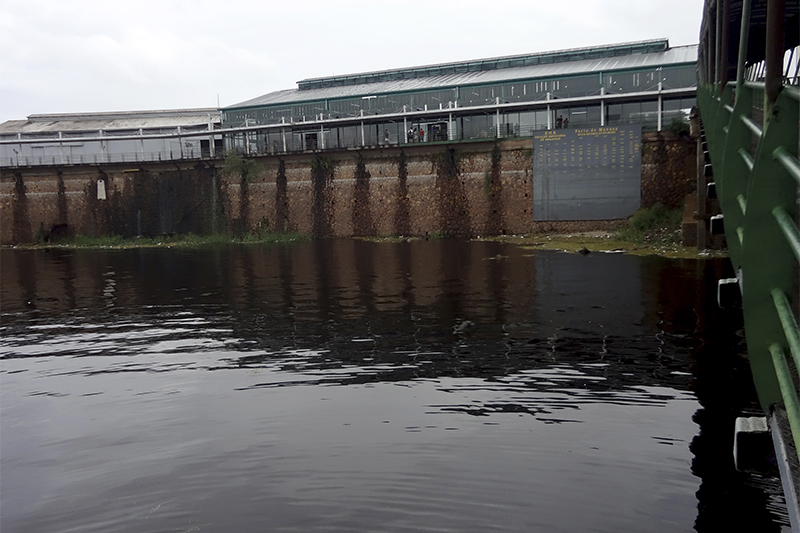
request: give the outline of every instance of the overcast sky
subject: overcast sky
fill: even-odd
[[[673,46],[698,42],[703,0],[564,0],[356,1],[132,0],[1,0],[0,5],[0,122],[33,114],[211,107],[232,105],[275,90],[294,88],[298,80],[315,77],[667,37]]]

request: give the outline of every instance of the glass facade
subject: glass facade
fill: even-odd
[[[696,69],[693,64],[675,67],[661,68],[619,73],[597,74],[507,83],[465,86],[438,90],[372,95],[285,104],[276,104],[246,109],[231,109],[223,111],[223,124],[225,128],[304,122],[402,113],[407,112],[482,106],[510,103],[537,102],[552,99],[574,98],[600,95],[602,88],[608,94],[625,94],[639,92],[658,92],[660,80],[664,89],[696,87]]]
[[[463,83],[456,86],[372,94],[344,95],[332,98],[225,109],[222,116],[223,128],[254,127],[257,131],[226,136],[226,148],[252,153],[272,153],[365,146],[526,136],[543,129],[597,127],[603,125],[641,124],[645,130],[667,127],[675,117],[685,119],[695,102],[696,64],[692,62],[555,76],[487,83]],[[435,76],[485,70],[478,61],[467,63],[304,81],[293,95],[299,99],[307,88],[309,95],[320,94],[311,88],[358,85],[389,80]],[[522,58],[495,59],[490,70],[512,67]]]
[[[226,148],[253,154],[260,153],[268,154],[312,150],[338,149],[351,147],[389,145],[424,142],[437,142],[532,136],[536,130],[567,128],[582,128],[619,125],[641,124],[644,131],[654,131],[658,128],[659,112],[658,99],[646,99],[619,103],[559,104],[557,100],[551,101],[550,110],[542,109],[505,112],[481,111],[451,116],[447,114],[424,118],[412,117],[389,120],[365,116],[363,125],[326,125],[318,126],[286,123],[285,127],[279,127],[251,133],[239,133],[226,137]],[[676,98],[663,98],[661,108],[661,127],[666,129],[675,118],[686,120],[696,101],[694,95]]]

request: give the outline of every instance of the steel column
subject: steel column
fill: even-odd
[[[740,32],[739,37],[739,47],[737,63],[736,96],[737,101],[744,82],[744,72],[747,53],[747,49],[749,40],[750,16],[751,0],[743,0],[742,8]]]
[[[720,39],[720,49],[719,79],[720,81],[719,92],[720,96],[728,82],[728,70],[730,15],[730,0],[723,0],[721,28]]]
[[[768,123],[772,108],[781,89],[782,82],[783,58],[785,0],[768,0],[767,8],[765,65],[766,69],[765,78],[765,102],[764,125]]]

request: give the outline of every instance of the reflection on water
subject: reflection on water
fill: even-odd
[[[499,243],[446,241],[379,244],[337,239],[289,246],[95,251],[5,251],[1,253],[2,517],[9,531],[271,530],[280,531],[639,531],[714,530],[728,522],[732,502],[762,531],[780,531],[786,520],[776,481],[735,474],[730,463],[730,419],[753,404],[745,366],[737,356],[736,320],[713,307],[713,281],[722,274],[722,261],[682,261],[598,254],[584,256],[527,250]]]

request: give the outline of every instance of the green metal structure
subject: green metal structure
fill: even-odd
[[[781,442],[789,465],[800,458],[800,399],[798,395],[798,370],[800,366],[800,335],[796,315],[800,294],[797,265],[800,260],[800,231],[797,224],[798,188],[800,177],[798,150],[800,122],[800,89],[797,71],[797,3],[790,0],[706,0],[700,48],[698,99],[716,192],[724,218],[724,230],[732,264],[736,272],[741,293],[749,360],[760,403],[772,426],[787,424],[782,434],[791,435],[789,442]],[[794,501],[793,528],[797,529],[797,484],[783,479],[789,505]],[[749,35],[759,35],[764,41],[748,40]],[[729,53],[738,44],[738,59]],[[780,428],[773,428],[773,437],[780,434]],[[782,477],[796,475],[782,470]],[[736,81],[727,79],[735,70]]]
[[[758,111],[764,84],[746,83],[737,91],[735,104],[731,107],[731,89],[726,89],[721,96],[714,95],[715,87],[707,86],[698,90],[698,98],[704,122],[713,126],[706,130],[711,160],[715,167],[716,189],[724,216],[726,236],[732,264],[740,275],[747,336],[753,370],[762,406],[766,410],[782,400],[787,402],[787,408],[795,409],[798,403],[796,391],[779,389],[779,375],[786,364],[773,365],[770,352],[790,350],[796,366],[800,369],[800,338],[797,324],[791,308],[797,292],[793,261],[800,261],[800,233],[795,223],[797,198],[796,188],[800,181],[800,164],[797,159],[799,90],[793,87],[784,88],[767,114],[763,130],[752,118]],[[796,436],[800,444],[800,418],[796,418]]]

